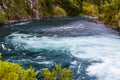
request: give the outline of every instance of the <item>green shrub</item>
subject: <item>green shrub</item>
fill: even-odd
[[[2,57],[0,53],[0,80],[39,80],[35,77],[38,75],[38,71],[34,71],[31,66],[30,68],[25,70],[26,69],[23,69],[20,65],[13,63],[8,62],[6,61],[2,61],[1,59]],[[57,65],[54,67],[56,68],[51,71],[47,68],[44,68],[43,71],[42,76],[43,74],[44,80],[72,80],[73,78],[73,73],[70,69],[64,68],[62,70],[61,65]]]
[[[65,10],[59,6],[55,6],[54,9],[54,17],[66,17],[67,14]]]
[[[81,11],[83,10],[81,10],[81,6],[80,3],[81,5],[81,0],[57,0],[56,3],[66,11],[68,17],[69,16],[79,16]]]
[[[41,10],[43,14],[44,17],[53,17],[54,13],[53,4],[53,0],[39,0],[39,1],[41,5]]]
[[[83,13],[82,11],[83,15],[93,16],[96,16],[98,13],[98,8],[96,6],[84,1],[83,4]]]
[[[0,80],[37,80],[36,75],[37,77],[38,71],[35,72],[30,66],[30,68],[26,70],[21,67],[20,65],[12,63],[8,63],[10,62],[0,60]],[[0,53],[0,57],[1,59],[1,55]]]
[[[120,5],[119,0],[112,0],[108,2],[106,1],[102,6],[101,4],[102,11],[101,12],[102,16],[100,16],[103,21],[107,24],[108,24],[112,26],[120,26],[119,24],[120,22]]]
[[[73,77],[73,73],[70,69],[64,68],[62,70],[61,65],[56,65],[55,70],[51,71],[47,68],[46,67],[43,71],[44,80],[72,80]]]
[[[30,6],[27,5],[29,4],[26,4],[25,0],[5,0],[4,2],[7,7],[7,10],[6,8],[5,12],[9,20],[19,20],[28,18],[31,14],[32,13],[31,10]]]
[[[0,8],[0,22],[2,23],[6,23],[7,22],[7,18],[5,16],[2,12]]]

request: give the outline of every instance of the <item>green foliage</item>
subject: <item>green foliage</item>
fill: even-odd
[[[12,63],[8,63],[10,62],[0,60],[0,80],[37,80],[36,75],[37,77],[38,71],[35,72],[32,68],[31,66],[30,68],[26,70],[21,67],[20,65]],[[1,55],[0,53],[0,57],[1,59]]]
[[[83,15],[92,16],[97,16],[98,14],[98,9],[95,5],[88,3],[84,1],[83,4],[83,13],[82,11]]]
[[[67,14],[65,10],[59,6],[55,6],[54,9],[54,17],[65,17]]]
[[[30,7],[31,6],[27,6],[29,5],[25,3],[25,0],[7,0],[3,1],[3,2],[7,8],[8,9],[4,10],[8,18],[8,20],[18,20],[25,19],[29,17],[30,14],[31,16],[32,11]]]
[[[81,11],[82,11],[81,8],[83,6],[79,5],[82,3],[81,0],[59,0],[55,2],[60,5],[67,13],[67,16],[79,16]]]
[[[0,80],[39,80],[35,77],[38,75],[38,71],[34,71],[31,66],[30,68],[25,70],[26,69],[24,69],[19,65],[14,63],[6,62],[8,61],[3,61],[1,60],[2,56],[1,52],[0,55]],[[47,68],[43,69],[43,73],[42,73],[44,77],[44,80],[72,80],[73,78],[73,73],[70,69],[64,68],[62,70],[61,65],[56,65],[54,70],[51,71]]]
[[[53,0],[39,0],[39,1],[41,5],[42,12],[45,18],[46,17],[53,17],[54,13],[53,4]]]
[[[81,6],[82,0],[39,0],[40,4],[41,4],[41,8],[43,13],[43,16],[48,17],[52,17],[56,16],[54,17],[58,16],[59,17],[63,15],[64,16],[79,16],[81,11],[83,10],[81,10],[82,4]]]
[[[114,26],[120,26],[120,1],[118,0],[34,0],[32,8],[31,5],[25,0],[0,0],[0,23],[5,23],[10,20],[17,20],[30,19],[34,17],[37,13],[39,18],[39,16],[44,17],[58,17],[75,16],[85,15],[90,16],[97,16],[103,21],[107,24]],[[35,13],[36,10],[36,14]]]
[[[1,10],[0,8],[0,23],[6,23],[7,22],[7,18],[6,17]]]
[[[107,0],[102,6],[101,4],[102,11],[101,12],[102,16],[100,16],[103,21],[104,19],[105,23],[106,23],[113,26],[120,26],[119,24],[120,22],[120,5],[119,0],[112,0],[108,2]]]
[[[2,56],[1,52],[0,55],[0,61],[2,57]]]
[[[47,68],[46,67],[43,71],[44,80],[72,80],[73,76],[73,74],[71,70],[69,69],[63,68],[62,70],[61,65],[56,65],[55,70],[51,71]]]
[[[107,24],[113,26],[119,26],[120,28],[120,4],[119,0],[84,0],[83,7],[83,13],[81,14],[85,14],[86,16],[86,14],[90,16],[92,15],[93,17],[93,15],[98,16],[100,20],[101,20]]]

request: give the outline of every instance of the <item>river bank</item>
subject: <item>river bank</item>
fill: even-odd
[[[120,18],[119,5],[119,0],[113,0],[109,2],[105,0],[106,1],[98,1],[96,0],[95,2],[93,1],[90,2],[86,0],[87,1],[79,0],[64,0],[66,1],[60,0],[57,1],[53,0],[54,1],[48,0],[17,0],[19,1],[14,0],[10,1],[12,0],[7,1],[5,0],[0,0],[0,25],[9,24],[17,23],[20,22],[30,20],[39,19],[44,17],[48,18],[49,17],[77,17],[86,15],[89,16],[97,16],[98,18],[98,20],[94,22],[101,23],[103,23],[107,25],[111,28],[115,29],[119,31],[120,29]],[[113,8],[114,8],[116,9],[112,9]],[[118,4],[116,4],[117,2]],[[110,11],[112,10],[112,12]],[[64,4],[66,5],[63,5]]]

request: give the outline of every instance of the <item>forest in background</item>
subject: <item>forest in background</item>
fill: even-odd
[[[100,20],[106,24],[110,25],[113,28],[120,28],[120,4],[119,0],[0,0],[0,23],[3,24],[15,22],[20,21],[35,19],[38,19],[42,17],[67,17],[84,16],[92,16],[100,18],[98,19]]]

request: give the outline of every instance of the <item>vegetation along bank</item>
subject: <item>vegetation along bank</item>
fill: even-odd
[[[99,21],[100,20],[106,24],[112,26],[112,28],[120,28],[120,5],[119,0],[0,0],[0,24],[13,23],[20,21],[24,21],[34,19],[40,19],[42,17],[67,17],[84,16],[94,16],[99,17]]]

